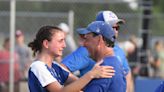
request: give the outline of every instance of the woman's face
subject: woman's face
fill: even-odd
[[[59,32],[55,32],[52,37],[52,40],[48,42],[48,47],[49,53],[55,56],[55,57],[62,56],[62,53],[65,47],[66,47],[65,40],[65,33],[61,31],[57,31]]]

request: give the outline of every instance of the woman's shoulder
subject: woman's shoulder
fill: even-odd
[[[39,61],[34,61],[30,66],[30,68],[39,69],[40,69],[46,66],[47,65],[43,62]]]

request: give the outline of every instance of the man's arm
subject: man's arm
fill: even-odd
[[[134,90],[134,84],[131,72],[130,70],[126,76],[127,85],[126,92],[133,92]]]
[[[88,65],[90,61],[89,62],[90,59],[89,58],[87,49],[83,47],[79,47],[79,48],[74,51],[74,52],[63,58],[62,62],[60,63],[64,64],[61,66],[63,66],[68,69],[68,70],[72,72],[85,68],[87,65],[88,67]]]

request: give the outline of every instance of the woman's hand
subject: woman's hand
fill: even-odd
[[[112,66],[100,66],[100,64],[104,61],[99,61],[101,62],[96,63],[92,70],[91,69],[90,73],[93,79],[94,78],[112,78],[112,76],[114,76],[115,71]]]

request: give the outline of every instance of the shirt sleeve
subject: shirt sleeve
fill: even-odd
[[[117,44],[114,48],[114,51],[116,56],[121,62],[123,69],[125,77],[128,73],[129,73],[130,69],[127,58],[126,57],[125,53]]]
[[[120,66],[119,63],[116,63],[120,61],[116,61],[118,59],[114,60],[112,61],[114,61],[112,66],[114,67],[115,71],[116,71],[114,76],[112,77],[113,81],[112,80],[111,87],[110,87],[112,91],[113,92],[125,92],[126,90],[126,79]]]
[[[87,48],[81,47],[79,48],[75,51],[67,56],[62,60],[62,64],[64,64],[71,72],[75,72],[74,71],[82,69],[88,66],[89,64],[89,62],[87,62],[91,59],[88,58],[88,51],[85,49]]]
[[[39,63],[41,62],[37,62],[31,66],[31,73],[32,71],[37,78],[42,86],[43,87],[44,87],[53,82],[57,81],[56,78],[53,77],[46,67],[45,64]]]
[[[125,76],[129,73],[130,69],[127,59],[124,53],[123,58],[123,66],[124,74]]]

